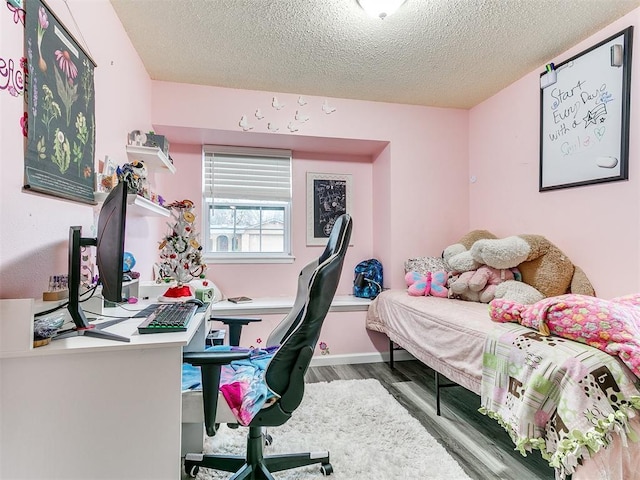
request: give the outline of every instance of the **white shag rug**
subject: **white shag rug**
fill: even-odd
[[[458,464],[448,453],[403,406],[399,404],[376,379],[346,380],[307,384],[303,401],[290,420],[280,427],[269,428],[268,432],[273,438],[273,445],[265,447],[265,454],[329,451],[334,473],[327,480],[419,479],[450,480],[464,480],[469,478]],[[205,452],[212,453],[244,454],[247,428],[230,429],[222,425],[215,437],[205,439]],[[318,464],[272,474],[279,480],[311,480],[324,478]],[[232,474],[201,468],[197,480],[228,479]]]

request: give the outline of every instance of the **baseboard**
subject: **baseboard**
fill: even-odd
[[[373,352],[371,353],[350,354],[340,355],[326,355],[314,356],[311,361],[310,366],[326,366],[339,365],[386,362],[389,361],[389,352]],[[414,360],[415,358],[409,353],[403,350],[394,352],[394,361],[399,361]]]

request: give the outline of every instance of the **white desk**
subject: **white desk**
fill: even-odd
[[[251,302],[236,304],[227,300],[220,301],[212,305],[212,315],[230,315],[285,314],[289,312],[293,305],[294,301],[294,297],[262,297],[253,299]],[[366,311],[371,303],[371,299],[360,298],[350,295],[336,295],[333,299],[329,311],[332,312]]]
[[[205,315],[200,313],[191,321],[187,332],[139,335],[136,328],[143,318],[131,319],[111,327],[107,331],[131,337],[130,344],[89,337],[77,337],[59,340],[40,348],[15,348],[16,341],[9,341],[8,336],[15,338],[27,337],[6,325],[29,322],[33,319],[17,319],[7,313],[34,308],[0,306],[0,332],[5,338],[0,339],[0,478],[7,479],[142,479],[180,479],[181,396],[182,353],[184,349],[195,350],[202,349],[206,333]],[[143,308],[145,304],[140,302],[135,308]]]

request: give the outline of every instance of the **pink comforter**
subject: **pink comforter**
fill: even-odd
[[[569,294],[547,298],[530,305],[525,305],[511,301],[496,299],[490,303],[490,317],[497,322],[517,322],[524,326],[536,329],[544,335],[552,334],[575,341],[587,344],[609,354],[618,356],[636,376],[640,378],[640,294],[634,294],[607,300],[586,295]]]

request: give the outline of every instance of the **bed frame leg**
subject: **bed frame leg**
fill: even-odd
[[[441,416],[440,399],[440,385],[439,374],[436,370],[435,373],[435,377],[436,399],[436,412],[437,416]]]
[[[394,369],[394,346],[393,342],[389,337],[389,363],[390,369]]]
[[[441,416],[441,389],[451,387],[459,387],[460,385],[451,382],[447,383],[440,383],[440,373],[434,370],[435,375],[434,376],[435,381],[436,397],[436,412],[437,416]]]

